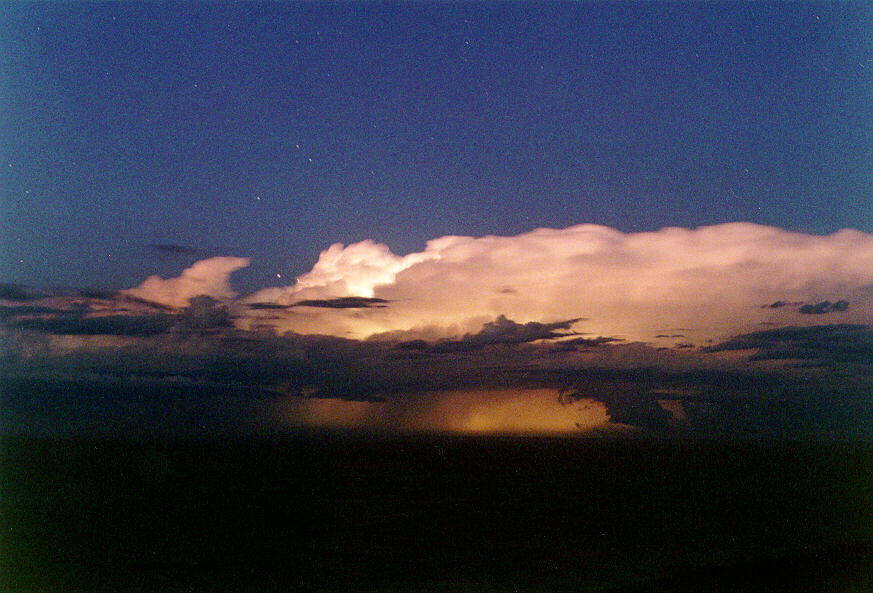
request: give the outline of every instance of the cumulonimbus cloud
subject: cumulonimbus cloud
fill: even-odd
[[[819,237],[744,223],[628,234],[589,224],[561,230],[542,229],[514,237],[445,237],[431,241],[423,252],[398,257],[376,242],[332,246],[294,286],[271,288],[231,304],[230,273],[248,264],[242,257],[201,260],[174,279],[151,278],[122,294],[88,291],[49,294],[9,288],[0,297],[0,332],[5,370],[20,385],[38,384],[50,397],[131,387],[125,392],[139,399],[142,377],[174,397],[192,385],[252,402],[236,409],[249,415],[262,399],[281,403],[270,418],[280,427],[308,426],[487,431],[553,432],[613,428],[704,436],[745,434],[769,437],[814,435],[870,440],[873,407],[870,403],[873,302],[873,235],[850,230]],[[14,421],[43,426],[46,404]],[[18,402],[30,401],[31,390],[21,390]],[[55,420],[72,417],[76,402]]]
[[[250,262],[249,258],[231,257],[215,257],[196,262],[190,267],[184,270],[179,277],[164,279],[157,276],[150,276],[138,286],[121,292],[123,294],[153,302],[180,308],[188,305],[191,299],[202,294],[220,300],[233,299],[236,295],[229,285],[229,277],[232,272],[248,266]]]
[[[382,298],[391,303],[385,308],[362,311],[317,311],[309,315],[294,314],[273,322],[281,330],[362,337],[382,332],[444,329],[444,336],[474,331],[502,314],[522,324],[586,317],[581,327],[590,334],[622,337],[629,340],[651,340],[666,328],[683,327],[686,341],[698,344],[761,328],[761,323],[811,323],[791,308],[762,308],[760,304],[778,301],[812,302],[847,299],[854,306],[837,312],[841,322],[859,322],[873,313],[873,235],[847,229],[827,236],[808,235],[750,223],[732,223],[691,229],[667,228],[655,232],[625,233],[598,225],[582,225],[561,229],[539,229],[513,237],[442,237],[428,242],[425,251],[398,257],[387,246],[369,241],[343,246],[337,243],[324,251],[315,266],[292,286],[265,289],[249,298],[253,302],[289,305],[305,300],[351,297]]]

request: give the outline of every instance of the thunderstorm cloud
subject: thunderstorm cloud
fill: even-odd
[[[374,241],[332,246],[291,286],[269,288],[238,299],[230,283],[232,273],[248,265],[247,258],[219,257],[199,261],[174,278],[151,277],[129,290],[45,292],[4,285],[0,300],[0,327],[6,399],[2,411],[4,425],[19,430],[90,430],[94,427],[223,427],[230,430],[280,431],[314,427],[346,429],[638,434],[782,438],[869,438],[873,424],[873,236],[848,229],[828,236],[807,235],[746,223],[629,234],[594,225],[538,230],[513,237],[444,237],[430,241],[422,252],[399,256]]]
[[[665,327],[689,327],[685,342],[701,343],[708,339],[720,340],[759,328],[761,323],[805,323],[787,316],[799,313],[840,312],[845,323],[870,320],[873,277],[873,236],[848,229],[826,236],[807,235],[749,223],[734,223],[692,229],[666,228],[656,232],[624,233],[603,226],[583,225],[558,230],[540,229],[513,237],[442,237],[428,242],[424,251],[401,256],[394,255],[387,246],[369,241],[343,246],[337,243],[324,251],[311,271],[300,276],[294,285],[263,290],[247,299],[251,302],[290,305],[298,301],[352,298],[379,298],[392,302],[389,308],[358,316],[340,311],[288,316],[276,324],[278,330],[362,337],[380,333],[402,331],[451,337],[478,330],[484,322],[503,315],[519,323],[544,322],[586,317],[586,332],[635,340],[650,340]],[[841,295],[839,300],[799,311],[780,306],[761,308],[760,303],[809,302],[819,295]]]

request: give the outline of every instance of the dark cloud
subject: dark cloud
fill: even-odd
[[[383,308],[387,306],[388,300],[379,298],[365,297],[341,297],[332,299],[314,299],[298,301],[292,306],[301,306],[319,308],[341,309],[350,308]]]
[[[608,395],[597,398],[605,405],[607,413],[612,422],[629,425],[653,431],[662,431],[668,429],[672,415],[658,404],[656,398],[646,394],[638,393],[628,397],[623,397],[615,395]]]
[[[118,303],[123,303],[127,302],[145,306],[151,309],[164,312],[175,312],[179,310],[175,307],[127,294],[118,294],[115,299]]]
[[[0,364],[7,375],[40,380],[53,376],[69,378],[46,389],[65,389],[74,382],[76,391],[115,386],[131,397],[144,398],[165,392],[182,399],[187,385],[197,387],[193,393],[234,393],[243,398],[303,396],[375,402],[385,398],[407,402],[414,407],[417,396],[447,391],[553,389],[568,403],[591,399],[603,403],[612,422],[632,426],[643,433],[657,435],[792,438],[820,434],[841,438],[868,438],[873,424],[870,375],[863,372],[873,358],[873,329],[863,325],[839,325],[780,328],[738,336],[705,350],[709,353],[732,350],[756,350],[741,362],[724,362],[703,352],[673,349],[662,352],[644,344],[629,344],[610,337],[584,338],[572,333],[573,319],[551,323],[517,323],[502,316],[460,339],[441,341],[359,341],[327,336],[287,334],[281,336],[233,329],[227,309],[213,299],[198,297],[180,313],[145,316],[92,316],[84,311],[32,311],[52,317],[11,321],[4,330],[29,329],[46,333],[95,336],[93,349],[53,352],[36,332],[14,333]],[[106,348],[98,334],[131,336],[129,346]],[[777,362],[788,357],[805,362],[799,366]]]
[[[671,373],[652,368],[608,369],[597,367],[559,373],[551,379],[560,385],[561,401],[568,402],[590,399],[603,403],[611,422],[633,426],[651,433],[666,433],[673,432],[671,425],[672,414],[659,404],[659,400],[684,398],[699,401],[713,398],[706,387],[718,382],[720,389],[726,389],[720,372],[711,377],[707,373]],[[683,396],[664,396],[664,392],[682,392]],[[735,383],[736,377],[729,377]]]
[[[849,301],[841,300],[834,303],[831,307],[831,311],[844,311],[848,310],[849,306]]]
[[[288,309],[292,307],[292,305],[284,305],[273,303],[267,303],[258,302],[247,304],[247,307],[252,310],[283,310]]]
[[[657,338],[683,338],[686,336],[683,334],[658,334],[653,337]]]
[[[814,304],[804,304],[797,310],[803,314],[822,314],[847,311],[849,307],[849,303],[844,300],[839,300],[833,303],[827,300],[825,300],[813,305]]]
[[[0,299],[15,301],[24,301],[35,300],[45,297],[44,293],[32,289],[24,286],[6,283],[0,283]]]
[[[602,336],[595,338],[574,338],[565,340],[561,340],[554,343],[553,350],[560,351],[574,351],[582,349],[598,348],[605,345],[625,341],[620,338]]]
[[[701,369],[682,371],[638,367],[626,369],[590,368],[549,372],[547,382],[560,385],[562,400],[568,402],[591,399],[604,403],[611,421],[631,425],[651,434],[715,438],[825,438],[869,440],[873,423],[873,403],[870,399],[871,384],[861,376],[837,377],[819,368],[807,368],[791,372],[755,370],[751,367],[740,370]],[[682,419],[677,422],[663,402],[671,402],[681,410]]]
[[[226,306],[222,306],[216,299],[205,295],[201,295],[191,299],[188,306],[184,308],[179,318],[179,329],[191,331],[206,331],[233,327],[232,319]]]
[[[515,344],[531,342],[536,340],[557,338],[574,334],[568,329],[582,318],[576,318],[550,323],[529,322],[524,324],[517,323],[501,315],[495,321],[484,324],[481,330],[475,334],[465,336],[465,340],[485,344]]]
[[[0,307],[0,320],[6,320],[7,327],[59,335],[91,335],[150,336],[170,332],[203,332],[233,328],[232,318],[227,308],[209,296],[202,295],[192,298],[190,304],[179,312],[157,304],[131,297],[120,297],[114,300],[108,312],[96,313],[97,308],[93,302],[74,302],[66,310],[40,306]],[[155,308],[159,313],[132,313],[124,306],[127,302],[144,305],[146,310]]]
[[[48,368],[57,368],[66,372],[118,376],[182,377],[189,380],[248,385],[265,389],[281,383],[283,392],[291,394],[306,392],[313,396],[373,401],[387,394],[528,384],[538,386],[538,380],[531,382],[518,375],[515,370],[536,363],[539,355],[549,358],[548,349],[530,345],[537,352],[514,348],[483,350],[481,345],[491,343],[514,345],[532,339],[557,333],[572,322],[526,325],[502,322],[470,337],[477,346],[476,352],[461,348],[454,352],[447,349],[436,357],[427,343],[365,342],[325,336],[288,334],[281,336],[258,334],[222,327],[209,331],[178,331],[184,324],[184,317],[196,313],[189,309],[184,315],[168,316],[157,326],[143,326],[145,320],[131,319],[132,326],[112,327],[121,321],[115,318],[87,319],[75,315],[41,322],[27,327],[49,333],[138,335],[142,338],[139,346],[118,351],[79,352],[74,356],[49,357],[41,362],[37,359],[15,359],[27,370],[42,373]],[[204,307],[208,319],[216,307]]]
[[[416,351],[426,351],[432,345],[427,341],[420,339],[413,340],[398,342],[394,347],[399,350]]]
[[[167,315],[112,315],[88,317],[77,311],[69,311],[51,318],[42,318],[20,319],[14,323],[14,327],[27,330],[36,331],[59,335],[108,335],[131,336],[148,336],[168,332],[174,322],[174,317]]]
[[[788,306],[798,306],[804,304],[801,302],[795,302],[780,300],[778,300],[768,305],[762,305],[761,308],[764,309],[773,309],[782,308]]]
[[[79,296],[90,299],[105,300],[112,300],[121,297],[116,291],[112,291],[95,289],[81,289],[77,291]]]
[[[484,324],[481,330],[475,334],[468,334],[457,340],[443,340],[429,347],[429,351],[446,353],[451,352],[469,352],[493,345],[516,345],[528,343],[540,340],[551,340],[575,334],[568,329],[582,318],[577,318],[551,323],[530,322],[523,324],[517,323],[501,315],[495,321]]]
[[[804,327],[783,327],[738,336],[722,343],[705,349],[709,352],[752,349],[759,351],[750,358],[756,360],[782,360],[786,359],[815,360],[831,363],[852,363],[873,364],[873,330],[869,326],[853,324],[833,324]]]
[[[22,316],[45,315],[53,315],[63,313],[62,311],[48,307],[32,305],[22,306],[4,306],[0,305],[0,321]]]

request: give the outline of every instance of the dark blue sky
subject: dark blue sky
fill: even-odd
[[[9,4],[0,9],[0,83],[2,87],[0,186],[0,282],[120,288],[137,284],[148,274],[174,275],[194,260],[211,254],[253,257],[252,267],[234,277],[242,291],[283,282],[308,269],[330,243],[375,239],[401,253],[421,249],[427,239],[445,235],[517,234],[540,226],[559,227],[589,222],[631,231],[741,220],[824,234],[847,226],[873,233],[873,10],[862,4],[605,4],[276,5],[78,4]],[[199,251],[172,255],[149,245],[178,244]]]

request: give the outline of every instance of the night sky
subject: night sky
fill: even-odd
[[[175,276],[196,260],[219,255],[251,258],[250,266],[234,275],[233,288],[243,293],[290,281],[309,269],[328,245],[373,239],[400,255],[424,249],[425,241],[446,235],[511,236],[541,227],[558,229],[587,222],[630,232],[748,221],[804,233],[827,234],[846,227],[873,232],[873,12],[865,3],[593,4],[262,4],[7,4],[0,15],[2,125],[0,281],[40,287],[67,286],[118,289],[134,286],[150,275]]]

